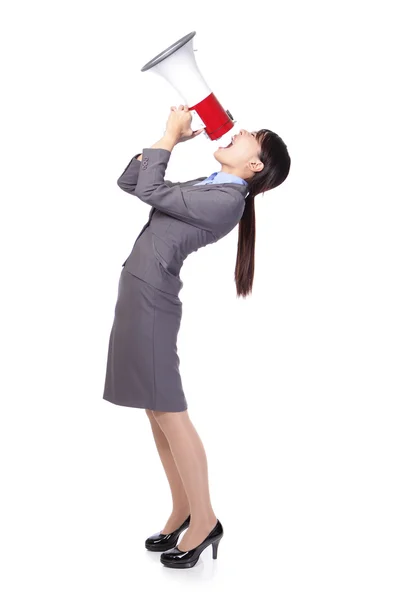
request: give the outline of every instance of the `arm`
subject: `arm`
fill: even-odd
[[[170,153],[176,144],[182,141],[196,137],[204,130],[201,128],[196,131],[192,131],[190,125],[192,118],[188,105],[180,105],[178,109],[171,107],[171,112],[167,121],[166,129],[163,137],[150,148],[156,150],[164,150]],[[143,155],[138,153],[128,165],[123,173],[117,181],[119,187],[125,191],[134,194],[141,169],[147,169],[147,164],[141,167],[139,163],[142,161]],[[165,182],[163,173],[163,184],[172,186],[176,185],[169,181]]]
[[[117,181],[118,186],[125,191],[132,194],[134,193],[137,183],[141,165],[142,157],[142,153],[137,153],[131,160]],[[151,146],[151,148],[159,148],[168,150],[171,152],[173,148],[178,142],[176,138],[171,135],[164,135],[161,139]],[[171,182],[168,182],[172,185],[175,185]]]
[[[141,164],[141,159],[137,158],[140,154],[136,154],[131,160],[123,172],[120,176],[117,181],[118,186],[125,191],[129,193],[134,193],[138,178]]]
[[[135,189],[131,193],[138,197],[144,202],[175,218],[212,232],[230,225],[234,226],[240,219],[243,209],[243,204],[238,202],[230,193],[219,186],[214,189],[203,189],[202,186],[181,188],[179,184],[171,187],[164,179],[166,168],[172,151],[161,145],[143,149],[143,155]]]

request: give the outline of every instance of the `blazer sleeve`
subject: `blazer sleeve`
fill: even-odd
[[[138,180],[140,169],[142,163],[136,158],[143,152],[139,152],[132,158],[123,172],[120,176],[117,181],[117,185],[123,190],[129,193],[133,194],[135,190]],[[164,182],[171,186],[179,184],[181,182],[172,182],[168,180]]]
[[[172,184],[164,180],[165,171],[171,154],[169,150],[157,148],[143,148],[141,163],[134,187],[125,185],[123,189],[136,196],[149,205],[173,217],[209,231],[213,233],[221,227],[226,228],[226,225],[235,226],[240,219],[243,212],[243,203],[239,203],[234,196],[219,186],[215,189],[211,188],[205,189],[201,186],[190,186],[182,188],[179,184]]]
[[[138,179],[141,163],[137,158],[141,153],[139,152],[132,158],[123,172],[120,176],[117,181],[118,186],[125,191],[129,193],[133,193],[135,189]]]

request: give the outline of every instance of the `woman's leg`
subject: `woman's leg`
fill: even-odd
[[[157,449],[167,477],[171,490],[173,506],[172,512],[161,533],[170,533],[180,526],[190,513],[190,508],[188,499],[179,473],[170,449],[169,444],[165,435],[158,424],[151,410],[145,409],[150,422]]]
[[[189,417],[187,410],[179,412],[171,412],[153,411],[153,415],[168,441],[170,449],[180,475],[189,500],[191,519],[189,527],[179,542],[179,549],[185,551],[193,548],[202,542],[217,523],[217,518],[212,509],[209,492],[207,458],[202,442],[194,426]]]

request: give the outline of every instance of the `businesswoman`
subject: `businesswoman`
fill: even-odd
[[[189,417],[180,375],[177,340],[183,305],[178,296],[183,284],[178,275],[184,260],[190,253],[219,240],[239,225],[235,278],[237,295],[244,297],[251,293],[254,274],[255,223],[254,197],[281,184],[288,175],[291,161],[285,144],[277,134],[267,129],[252,132],[242,129],[227,147],[216,150],[214,156],[221,166],[221,170],[209,176],[176,183],[163,179],[174,145],[195,138],[203,130],[191,131],[192,116],[187,106],[171,107],[164,136],[157,142],[133,157],[117,182],[121,189],[136,196],[151,207],[148,221],[139,234],[121,272],[114,318],[110,336],[103,398],[117,405],[141,408],[146,411],[159,455],[171,489],[173,508],[164,528],[145,540],[147,550],[162,552],[159,559],[164,566],[176,568],[189,568],[194,566],[204,548],[212,544],[214,559],[224,531],[213,510],[210,498],[206,454],[200,438]],[[179,534],[188,528],[178,545]]]

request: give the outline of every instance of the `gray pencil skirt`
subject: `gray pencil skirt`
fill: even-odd
[[[180,362],[177,349],[177,341],[182,315],[182,303],[178,296],[161,291],[123,268],[119,280],[117,301],[109,341],[103,399],[118,405],[138,408],[172,412],[187,410],[187,402],[183,391],[179,367]]]

